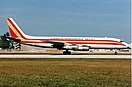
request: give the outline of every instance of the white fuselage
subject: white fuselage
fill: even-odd
[[[114,38],[110,38],[104,37],[105,38],[99,37],[45,37],[31,36],[24,34],[22,30],[20,28],[15,22],[12,18],[7,18],[7,21],[9,29],[11,36],[11,38],[17,39],[21,41],[21,43],[34,46],[50,48],[64,49],[69,50],[81,50],[98,49],[123,49],[131,47],[126,43],[122,41],[119,39]]]

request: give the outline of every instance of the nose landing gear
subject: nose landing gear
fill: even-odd
[[[119,53],[116,51],[113,53],[116,55]]]

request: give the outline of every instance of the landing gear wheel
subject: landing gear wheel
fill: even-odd
[[[66,51],[64,51],[63,54],[66,55]]]
[[[66,55],[71,55],[71,52],[69,51],[64,51],[63,54]]]
[[[68,55],[71,55],[71,53],[72,52],[68,51]]]

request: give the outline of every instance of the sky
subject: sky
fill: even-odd
[[[130,43],[131,38],[130,19],[130,0],[0,0],[0,35],[4,34],[4,33],[8,32],[8,26],[7,28],[6,18],[8,17],[12,17],[16,22],[19,26],[26,34],[36,36],[74,36],[78,37],[82,36],[87,37],[109,37],[123,39],[125,42]]]

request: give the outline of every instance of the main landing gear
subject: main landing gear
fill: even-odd
[[[71,52],[67,50],[62,53],[65,55],[70,55],[71,53]]]

